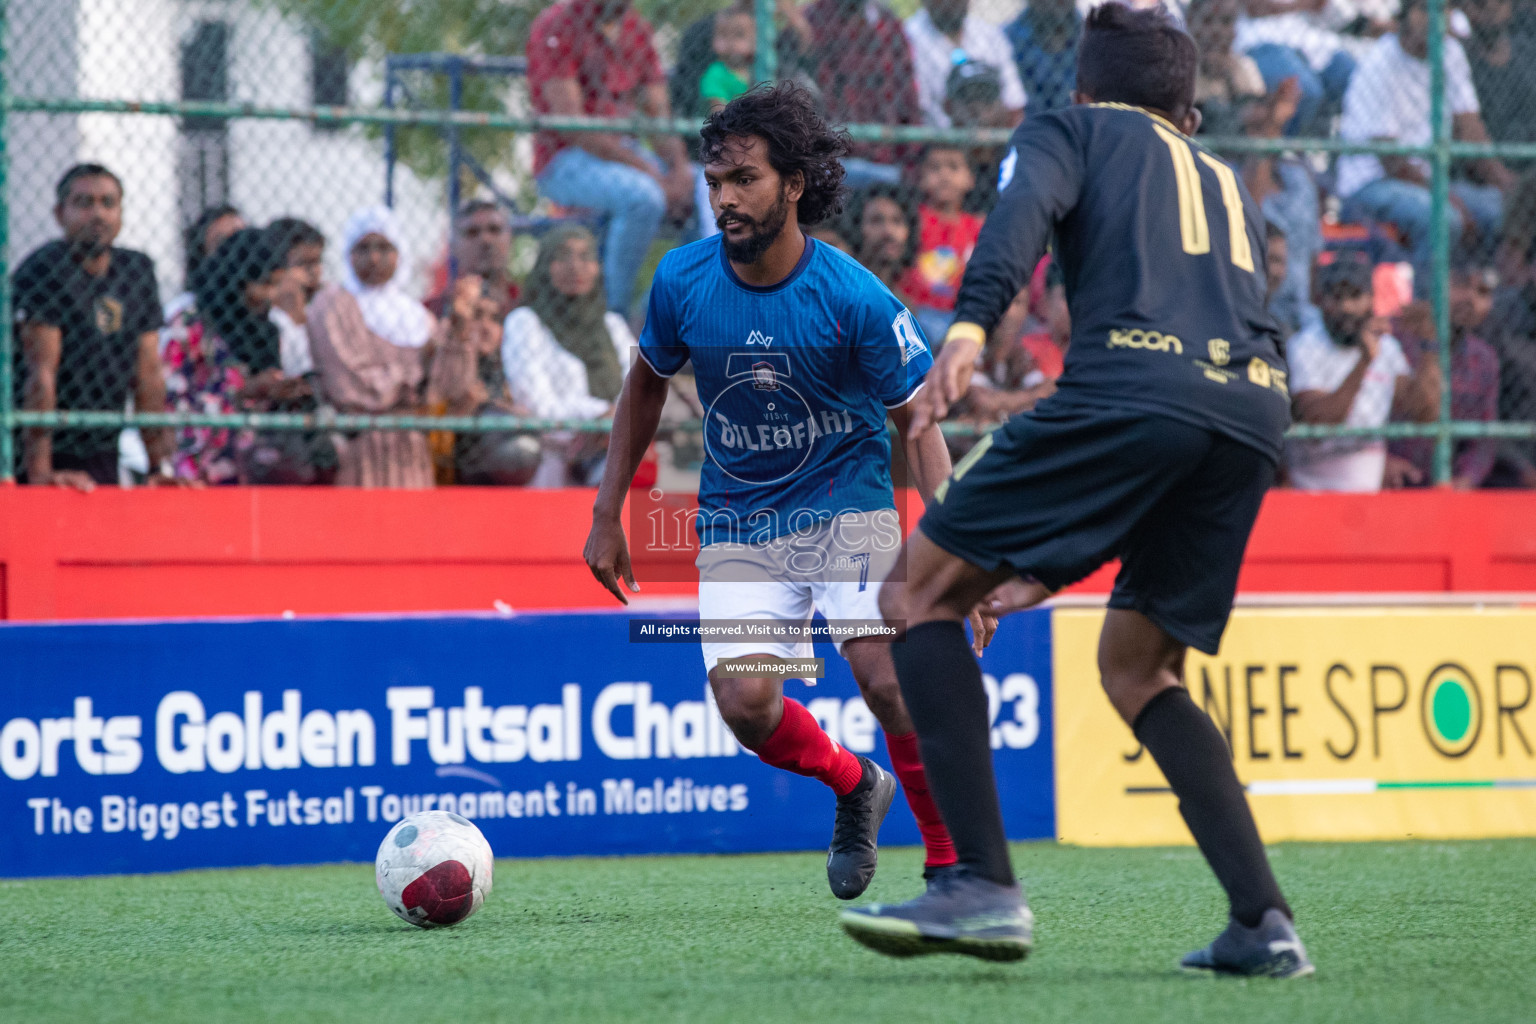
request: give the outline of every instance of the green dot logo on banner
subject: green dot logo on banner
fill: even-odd
[[[1421,710],[1426,735],[1437,751],[1448,757],[1460,757],[1468,753],[1477,742],[1482,723],[1481,695],[1469,672],[1460,665],[1448,663],[1437,667],[1428,675],[1422,697]]]

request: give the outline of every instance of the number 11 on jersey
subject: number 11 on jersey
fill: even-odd
[[[1185,139],[1159,125],[1154,125],[1156,131],[1168,147],[1174,167],[1183,251],[1194,256],[1210,253],[1210,235],[1201,182],[1193,151]],[[1201,151],[1198,157],[1215,173],[1228,220],[1231,261],[1238,267],[1251,273],[1255,271],[1252,249],[1247,234],[1241,195],[1234,172],[1230,167]]]

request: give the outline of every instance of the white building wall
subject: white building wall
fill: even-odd
[[[352,211],[384,201],[385,168],[383,139],[357,124],[338,130],[318,129],[307,122],[251,119],[233,122],[230,133],[230,197],[253,221],[264,223],[280,216],[298,216],[316,225],[333,244],[327,246],[327,270],[334,280],[346,255],[340,251],[341,230]],[[305,32],[270,11],[246,3],[235,18],[231,55],[231,91],[235,96],[266,106],[309,108],[311,57]],[[445,243],[448,220],[443,182],[423,182],[404,167],[396,167],[395,207],[411,243],[415,294],[425,295],[428,268]],[[382,94],[377,67],[363,65],[352,71],[352,105],[377,105]]]
[[[285,21],[257,0],[8,0],[10,51],[7,69],[13,95],[31,97],[162,101],[180,98],[180,47],[200,19],[230,22],[230,92],[232,100],[266,106],[309,107],[311,60],[305,27]],[[183,265],[177,172],[181,133],[177,119],[143,114],[25,115],[13,116],[8,196],[12,212],[8,249],[12,267],[31,250],[59,234],[52,215],[54,182],[72,163],[101,162],[123,177],[125,188],[124,226],[118,244],[150,253],[156,262],[163,298],[182,290]],[[384,200],[383,142],[360,126],[322,132],[306,122],[245,119],[229,125],[229,199],[258,225],[280,216],[299,216],[316,224],[333,242],[326,253],[329,273],[341,270],[340,230],[353,209]],[[441,254],[448,223],[442,182],[423,182],[402,167],[396,173],[396,205],[415,250],[411,268],[417,289],[424,294],[428,265]],[[354,70],[353,105],[379,102],[379,69],[364,66]]]

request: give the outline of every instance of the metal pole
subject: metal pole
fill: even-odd
[[[1442,385],[1434,463],[1434,482],[1440,486],[1449,485],[1452,474],[1453,436],[1451,432],[1452,402],[1451,331],[1449,307],[1450,239],[1450,125],[1445,100],[1445,31],[1447,15],[1444,0],[1427,0],[1427,14],[1429,19],[1427,56],[1430,72],[1430,115],[1432,131],[1431,222],[1432,240],[1431,295]]]
[[[754,5],[756,24],[756,51],[753,71],[755,83],[772,82],[777,78],[777,51],[776,47],[777,29],[775,18],[776,10],[776,0],[754,0]]]
[[[449,156],[449,171],[447,185],[447,196],[449,211],[450,234],[448,275],[450,284],[457,278],[458,269],[453,242],[456,220],[461,203],[461,174],[463,159],[460,129],[455,125],[448,128]],[[450,110],[457,112],[463,107],[463,60],[454,56],[449,62]]]
[[[11,483],[15,478],[13,357],[14,349],[11,285],[9,262],[10,229],[9,216],[9,156],[8,149],[10,88],[6,68],[8,52],[8,0],[0,0],[0,482]]]
[[[397,157],[396,128],[395,124],[387,124],[385,128],[385,189],[384,202],[387,207],[394,207],[394,180]],[[385,59],[385,84],[383,100],[384,108],[393,110],[395,104],[395,89],[396,85],[395,74],[391,56],[387,55]]]

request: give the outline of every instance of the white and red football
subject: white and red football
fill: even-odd
[[[485,837],[471,821],[453,812],[426,811],[403,818],[387,833],[376,855],[376,882],[381,895],[392,911],[408,923],[424,928],[446,927],[459,923],[478,910],[492,889],[493,854]]]

